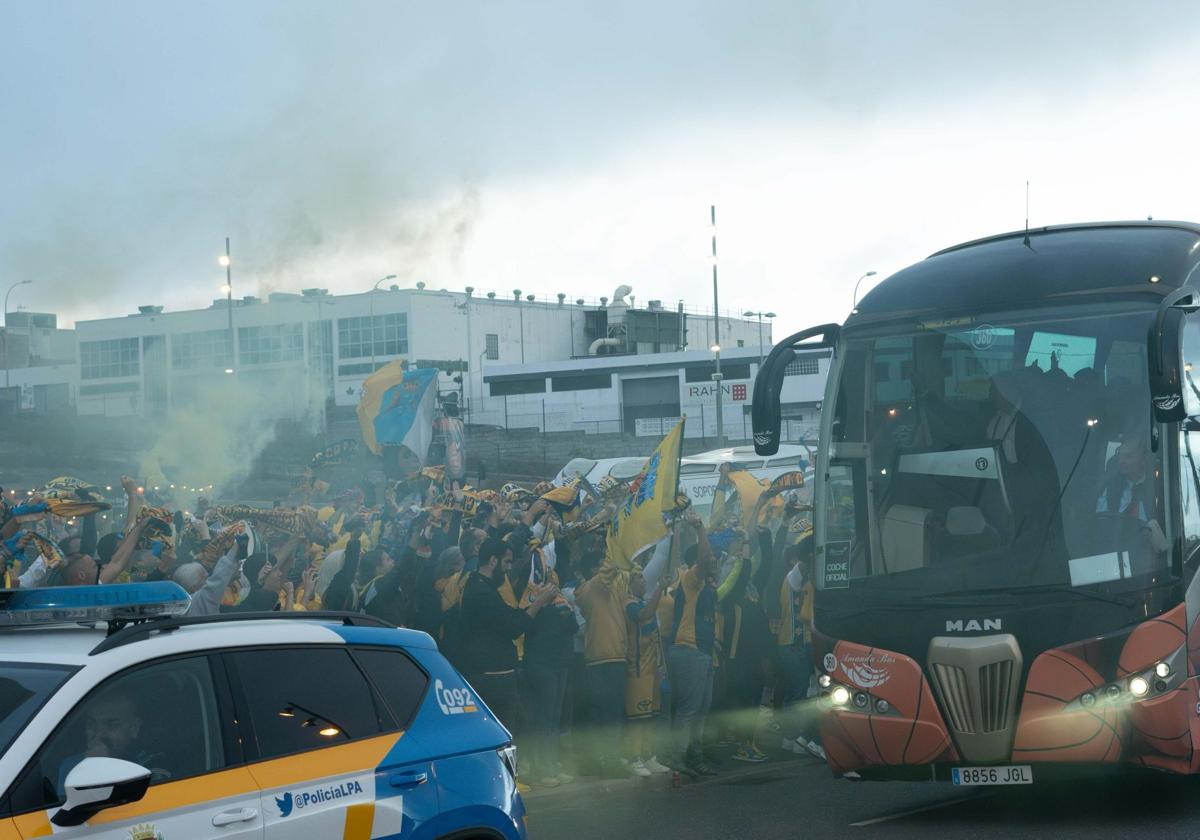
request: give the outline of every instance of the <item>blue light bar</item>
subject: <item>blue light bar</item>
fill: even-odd
[[[129,621],[184,614],[188,607],[191,597],[177,584],[169,580],[141,583],[36,588],[30,589],[0,590],[0,627],[53,624],[87,623],[106,621]]]

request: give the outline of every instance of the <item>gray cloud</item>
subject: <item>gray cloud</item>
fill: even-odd
[[[635,152],[648,136],[674,131],[703,144],[706,131],[765,115],[793,121],[800,136],[808,125],[849,125],[877,113],[908,114],[1013,98],[1055,103],[1105,85],[1145,56],[1179,48],[1195,36],[1194,9],[1182,2],[1116,3],[765,2],[741,4],[677,1],[658,3],[512,3],[396,4],[377,2],[14,4],[4,12],[17,38],[0,62],[0,120],[16,129],[0,135],[0,156],[11,169],[0,203],[0,277],[39,280],[27,299],[75,315],[121,314],[137,303],[204,304],[220,282],[213,258],[225,235],[233,236],[239,279],[265,291],[319,283],[337,289],[362,288],[384,272],[416,279],[427,271],[453,272],[475,226],[488,219],[487,185],[603,169],[610,158]]]

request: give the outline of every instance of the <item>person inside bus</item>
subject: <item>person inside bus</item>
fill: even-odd
[[[1130,551],[1134,574],[1145,572],[1158,565],[1157,560],[1170,547],[1157,518],[1156,494],[1152,479],[1151,459],[1146,447],[1136,435],[1128,435],[1118,448],[1106,470],[1106,478],[1096,500],[1096,513],[1104,516],[1096,532],[1104,547]]]

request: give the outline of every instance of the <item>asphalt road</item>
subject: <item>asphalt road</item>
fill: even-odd
[[[614,783],[585,782],[527,796],[529,834],[533,840],[600,840],[662,840],[712,838],[872,837],[969,838],[1051,837],[1056,838],[1200,837],[1200,779],[1156,775],[1136,775],[1041,784],[1018,788],[982,788],[964,792],[946,783],[855,782],[833,779],[824,764],[811,759],[780,758],[761,765],[727,764],[723,775],[672,790],[665,779],[619,781]]]

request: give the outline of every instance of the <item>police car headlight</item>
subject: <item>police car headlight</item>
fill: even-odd
[[[511,744],[497,750],[497,754],[501,759],[509,772],[511,777],[515,780],[518,772],[517,755],[517,747]]]

